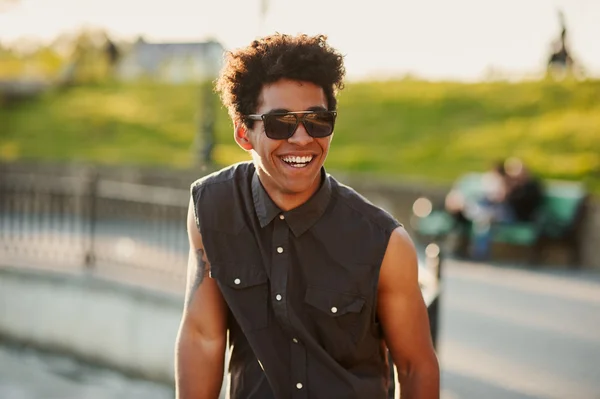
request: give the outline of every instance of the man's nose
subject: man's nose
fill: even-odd
[[[297,128],[293,135],[288,139],[288,142],[294,144],[301,146],[304,146],[312,142],[315,139],[309,135],[303,123],[299,123]]]

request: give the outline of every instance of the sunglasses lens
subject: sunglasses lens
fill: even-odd
[[[304,120],[304,124],[307,131],[311,136],[316,138],[320,138],[328,136],[332,134],[334,125],[335,117],[333,113],[329,112],[320,112],[316,113],[306,114]]]
[[[287,139],[292,136],[295,130],[297,124],[297,120],[295,115],[291,114],[286,114],[282,115],[266,115],[264,120],[265,124],[265,132],[267,136],[272,139]]]

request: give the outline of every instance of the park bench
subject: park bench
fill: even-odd
[[[530,247],[530,263],[539,263],[543,247],[551,243],[560,243],[567,246],[570,251],[570,263],[575,266],[580,264],[580,254],[581,226],[588,194],[583,184],[578,182],[547,180],[544,184],[544,198],[541,206],[531,222],[498,223],[492,224],[492,242]],[[449,234],[453,233],[459,236],[472,238],[474,234],[474,228],[471,224],[459,223],[441,207],[430,207],[430,211],[420,214],[416,213],[413,222],[413,227],[417,234],[427,240],[437,242],[443,241]],[[455,183],[453,188],[461,192],[466,198],[475,199],[483,195],[483,186],[482,182],[483,174],[479,173],[469,173],[460,177]]]

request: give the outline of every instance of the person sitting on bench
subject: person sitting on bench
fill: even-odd
[[[482,182],[482,196],[475,198],[469,198],[457,190],[451,190],[446,198],[445,205],[447,211],[455,217],[458,226],[466,233],[462,236],[467,239],[466,245],[469,249],[469,254],[471,258],[479,260],[486,259],[489,255],[491,246],[492,228],[492,223],[509,223],[531,221],[541,203],[543,194],[542,186],[539,180],[528,171],[520,160],[515,158],[511,158],[507,160],[495,163],[490,171],[483,175]],[[473,231],[473,242],[469,242],[471,227]]]

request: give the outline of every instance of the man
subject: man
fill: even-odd
[[[177,343],[176,384],[178,399],[217,399],[221,387],[227,334],[230,347],[230,395],[231,399],[272,398],[385,398],[388,382],[387,347],[398,369],[403,398],[439,398],[439,368],[430,337],[426,309],[417,281],[417,260],[413,244],[399,222],[326,173],[323,166],[330,147],[336,116],[336,90],[343,88],[343,57],[328,45],[325,37],[275,35],[254,41],[251,45],[230,54],[216,86],[233,120],[235,141],[253,157],[253,162],[236,164],[199,180],[192,185],[188,221],[190,252],[187,297]]]
[[[543,202],[544,192],[544,188],[541,180],[530,172],[520,159],[514,157],[507,160],[506,173],[507,186],[508,186],[506,198],[506,202],[512,210],[516,221],[525,222],[532,221],[536,216]]]

